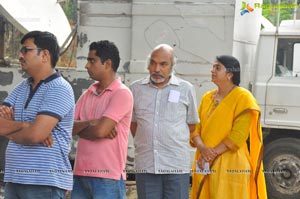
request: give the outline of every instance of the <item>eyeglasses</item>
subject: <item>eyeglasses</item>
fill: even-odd
[[[20,53],[25,54],[29,51],[34,50],[44,50],[41,48],[33,48],[27,47],[23,47],[20,49]]]

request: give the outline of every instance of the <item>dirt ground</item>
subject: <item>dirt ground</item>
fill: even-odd
[[[137,199],[136,185],[135,181],[127,181],[126,184],[126,193],[127,199]]]

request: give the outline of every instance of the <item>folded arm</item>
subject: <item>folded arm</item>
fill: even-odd
[[[113,120],[105,116],[99,119],[87,120],[84,120],[86,121],[75,120],[73,128],[73,136],[77,135],[82,138],[87,139],[92,139],[90,140],[105,138],[110,138],[115,137],[111,134],[116,134],[115,127],[117,123]]]
[[[1,106],[0,107],[0,135],[3,136],[7,136],[11,134],[15,133],[26,127],[30,123],[21,122],[17,122],[13,121],[14,119],[14,111],[12,107],[8,107],[8,106],[3,105]]]
[[[0,117],[0,135],[3,136],[10,136],[8,135],[13,134],[25,128],[29,125],[29,123],[23,122],[17,122]]]
[[[22,144],[35,144],[42,143],[46,146],[50,146],[54,143],[51,135],[52,129],[57,125],[58,119],[51,116],[43,115],[38,115],[35,121],[31,123],[29,122],[14,121],[14,111],[12,107],[2,106],[0,108],[0,135],[5,136],[9,139],[17,143]],[[47,144],[44,144],[45,140],[49,140]]]
[[[11,140],[19,144],[36,144],[43,143],[51,134],[53,129],[56,125],[58,123],[58,119],[54,117],[46,115],[38,115],[33,123],[22,122],[23,124],[22,128],[16,132],[8,135],[6,137]],[[14,123],[12,124],[16,124],[20,123],[15,121],[9,121]]]

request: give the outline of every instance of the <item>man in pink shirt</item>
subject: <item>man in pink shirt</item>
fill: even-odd
[[[125,170],[127,151],[128,138],[132,112],[133,108],[133,99],[131,91],[123,84],[116,74],[120,61],[119,52],[114,43],[104,40],[105,41],[94,42],[90,44],[86,67],[89,74],[92,79],[97,80],[82,95],[77,102],[75,112],[75,121],[73,131],[73,136],[78,135],[79,139],[74,169],[74,184],[71,199],[81,199],[85,198],[98,199],[121,199],[126,198],[126,189],[124,181],[126,178]]]

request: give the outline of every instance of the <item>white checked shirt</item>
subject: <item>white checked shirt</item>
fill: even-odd
[[[130,87],[134,97],[134,108],[132,122],[137,122],[137,130],[134,138],[135,154],[135,166],[136,172],[163,174],[189,173],[191,168],[190,161],[190,155],[189,138],[190,134],[188,124],[195,124],[199,122],[195,92],[193,85],[186,81],[178,78],[173,74],[168,83],[164,87],[160,89],[151,84],[149,76],[143,79],[133,82]]]

